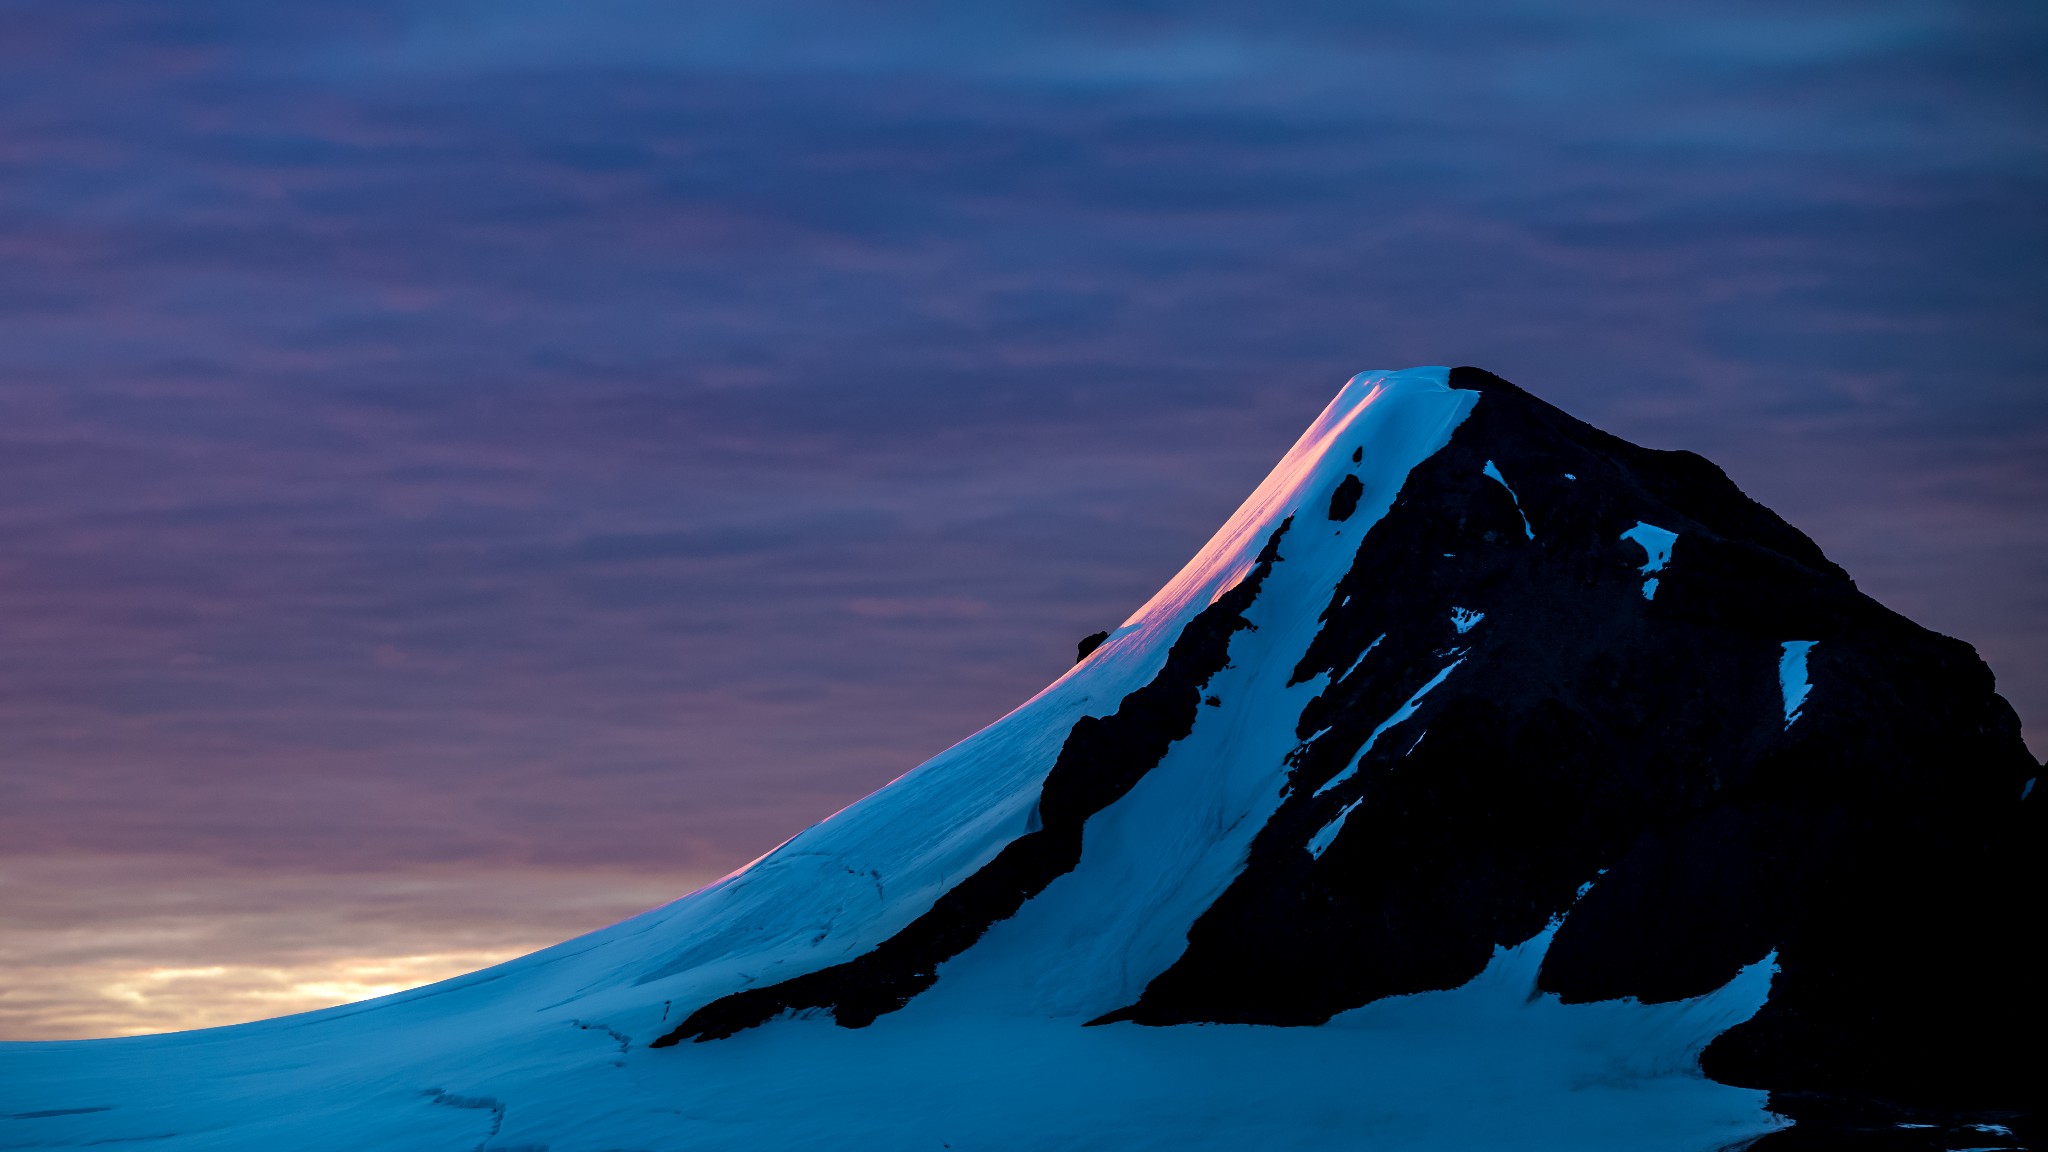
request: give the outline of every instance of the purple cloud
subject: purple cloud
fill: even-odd
[[[1632,440],[1701,451],[1814,536],[1879,599],[1980,647],[2041,744],[2048,719],[2048,444],[2042,56],[2048,17],[2003,5],[1684,6],[1652,16],[1615,4],[1299,8],[1281,16],[1202,5],[842,8],[794,3],[716,14],[662,6],[142,5],[10,10],[0,37],[0,823],[7,856],[328,877],[457,867],[516,886],[536,868],[708,876],[738,864],[1003,712],[1062,670],[1078,637],[1121,620],[1196,548],[1349,372],[1417,363],[1479,363]],[[77,922],[125,914],[81,899]]]

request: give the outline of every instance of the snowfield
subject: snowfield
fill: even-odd
[[[1500,955],[1481,977],[1458,990],[1381,1000],[1315,1028],[1094,1026],[935,994],[858,1031],[817,1019],[783,1021],[718,1042],[661,1049],[569,1006],[535,1007],[528,994],[563,982],[534,960],[381,1002],[232,1028],[134,1039],[9,1046],[1,1060],[4,1148],[101,1146],[188,1150],[537,1149],[572,1152],[618,1149],[1218,1149],[1701,1150],[1724,1147],[1778,1127],[1760,1092],[1721,1086],[1700,1076],[1695,1055],[1711,1037],[1754,1011],[1767,995],[1770,971],[1758,964],[1709,997],[1648,1007],[1629,1000],[1570,1006],[1531,993],[1548,933]]]

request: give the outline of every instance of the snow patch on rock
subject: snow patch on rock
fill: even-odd
[[[1808,677],[1808,656],[1817,641],[1786,641],[1781,646],[1779,673],[1783,703],[1784,725],[1788,730],[1800,716],[1803,705],[1812,689]]]
[[[1518,496],[1491,459],[1484,463],[1483,473],[1497,482],[1508,492],[1523,523],[1526,539],[1533,540],[1533,530],[1519,502]]]
[[[1635,542],[1645,550],[1646,560],[1638,572],[1651,577],[1643,583],[1642,592],[1645,599],[1653,599],[1659,582],[1653,574],[1661,571],[1670,560],[1678,534],[1669,530],[1639,521],[1635,526],[1620,535],[1622,540]]]

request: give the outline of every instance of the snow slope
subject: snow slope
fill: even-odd
[[[1182,571],[1073,670],[1001,720],[704,890],[618,925],[482,972],[371,1002],[225,1029],[119,1040],[0,1045],[0,1148],[282,1149],[550,1149],[1190,1147],[1613,1148],[1713,1149],[1774,1128],[1761,1092],[1710,1083],[1697,1070],[1700,1048],[1765,1002],[1770,967],[1754,964],[1717,992],[1672,1004],[1562,1004],[1534,987],[1553,928],[1497,956],[1481,977],[1458,989],[1378,1001],[1315,1027],[1082,1025],[1130,1002],[1186,949],[1188,928],[1241,871],[1252,839],[1283,800],[1297,718],[1329,676],[1287,683],[1364,536],[1394,502],[1409,471],[1444,446],[1480,395],[1450,388],[1443,368],[1355,376],[1238,511]],[[739,989],[773,984],[872,951],[1036,823],[1039,789],[1077,719],[1107,714],[1158,673],[1187,622],[1240,582],[1283,526],[1274,562],[1189,733],[1126,794],[1087,820],[1080,863],[942,967],[932,990],[865,1029],[844,1029],[816,1011],[711,1043],[648,1047],[692,1009]],[[1336,519],[1332,493],[1351,475],[1355,510]]]

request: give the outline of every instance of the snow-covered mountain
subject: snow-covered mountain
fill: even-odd
[[[1474,369],[1426,368],[1356,376],[1186,569],[1055,683],[986,729],[711,886],[632,920],[495,968],[376,1001],[231,1028],[124,1040],[0,1045],[0,1148],[282,1149],[1263,1148],[1645,1149],[2024,1146],[2033,1120],[2035,1061],[2010,1054],[2039,1037],[2040,803],[2016,718],[1969,646],[1921,629],[1870,600],[1816,546],[1695,455],[1635,448]]]

